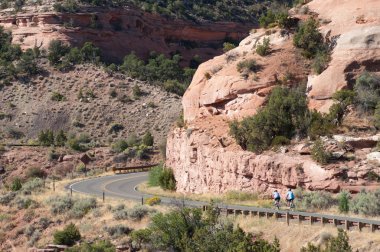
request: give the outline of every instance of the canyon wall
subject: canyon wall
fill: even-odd
[[[129,7],[116,9],[106,8],[92,8],[82,9],[80,13],[64,13],[28,11],[22,14],[12,15],[4,12],[0,14],[0,25],[12,30],[14,37],[13,42],[20,44],[24,48],[28,48],[41,45],[46,48],[51,40],[58,39],[74,45],[81,45],[87,41],[93,42],[96,46],[100,47],[105,58],[111,61],[120,62],[125,55],[133,51],[138,55],[146,58],[150,51],[162,52],[168,55],[179,51],[187,64],[196,54],[200,56],[203,61],[222,53],[222,44],[227,39],[240,40],[246,36],[251,26],[247,25],[229,22],[206,22],[198,23],[176,19],[170,19]]]
[[[319,190],[323,189],[335,192],[344,189],[356,192],[363,188],[379,187],[378,183],[372,183],[365,180],[370,170],[380,173],[378,161],[369,160],[371,148],[358,145],[354,146],[329,139],[324,140],[326,147],[339,157],[349,152],[355,156],[355,160],[342,160],[323,166],[316,163],[310,158],[310,147],[307,139],[289,147],[268,151],[258,155],[242,150],[230,136],[228,123],[232,120],[254,115],[265,102],[267,96],[272,88],[278,85],[294,86],[306,81],[310,108],[326,113],[333,102],[331,97],[338,90],[351,87],[358,75],[364,71],[379,72],[380,40],[378,27],[380,20],[380,3],[374,0],[366,1],[366,5],[354,0],[339,1],[335,0],[315,0],[308,4],[309,15],[300,15],[294,10],[290,11],[294,16],[302,20],[313,16],[320,20],[320,30],[333,49],[331,55],[332,59],[327,69],[319,75],[310,74],[310,61],[304,59],[293,45],[293,35],[278,28],[267,30],[256,30],[243,40],[238,47],[201,65],[198,69],[182,100],[186,129],[174,129],[168,136],[166,164],[174,170],[177,181],[177,190],[183,192],[203,193],[208,192],[220,193],[232,190],[269,193],[274,189],[284,190],[288,187],[294,188],[298,186],[311,190]],[[263,58],[255,53],[257,45],[265,38],[270,38],[271,53]],[[258,70],[254,73],[237,70],[239,62],[255,59]],[[372,141],[372,148],[377,142]],[[350,115],[356,120],[355,115]]]

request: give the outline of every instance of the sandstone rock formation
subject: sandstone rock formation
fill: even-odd
[[[264,103],[268,94],[273,87],[280,84],[289,86],[298,84],[303,80],[308,80],[308,94],[310,101],[309,108],[327,112],[332,103],[331,96],[338,90],[352,85],[357,75],[365,70],[379,72],[380,39],[378,25],[380,21],[379,2],[374,0],[366,1],[365,5],[359,1],[315,0],[308,5],[313,15],[321,19],[321,31],[334,47],[329,67],[319,76],[307,76],[309,63],[302,58],[292,44],[292,35],[275,28],[268,31],[258,30],[252,33],[242,41],[238,47],[201,65],[197,71],[190,86],[182,99],[186,129],[174,129],[168,136],[166,165],[174,169],[178,191],[198,193],[213,192],[220,193],[232,190],[269,193],[274,189],[293,188],[299,186],[311,190],[319,190],[323,189],[336,192],[344,188],[357,193],[362,187],[375,188],[380,184],[366,181],[366,177],[369,171],[380,172],[380,166],[373,153],[368,156],[372,161],[368,162],[367,157],[377,138],[369,135],[357,139],[344,136],[340,138],[343,142],[332,139],[325,139],[325,145],[337,160],[332,164],[325,166],[318,165],[310,157],[310,144],[304,143],[284,151],[268,151],[258,155],[242,150],[229,135],[228,123],[232,120],[255,114]],[[238,73],[237,66],[240,61],[255,59],[260,69],[255,73]],[[255,53],[256,46],[265,38],[270,38],[271,54],[263,58]],[[299,15],[300,19],[308,17]]]
[[[221,53],[221,45],[226,38],[239,40],[246,36],[250,26],[236,23],[226,22],[213,23],[215,22],[195,23],[188,21],[167,19],[158,15],[143,12],[131,7],[118,9],[96,8],[88,8],[79,13],[71,13],[39,12],[32,11],[23,14],[11,15],[5,12],[0,13],[0,25],[12,30],[14,37],[14,43],[18,43],[24,48],[29,48],[35,45],[42,46],[46,48],[51,40],[58,39],[74,45],[81,45],[85,42],[91,41],[102,50],[104,56],[110,60],[120,62],[125,55],[133,51],[141,57],[147,57],[150,51],[162,52],[168,55],[179,51],[187,64],[195,55],[199,55],[204,61],[216,55]]]
[[[324,72],[317,76],[310,76],[308,86],[311,89],[308,95],[311,100],[311,108],[316,108],[322,111],[327,112],[332,100],[325,101],[331,99],[332,94],[338,90],[353,86],[356,76],[365,70],[373,72],[380,72],[380,30],[379,26],[380,22],[380,5],[378,1],[374,0],[365,1],[365,5],[362,1],[315,0],[308,4],[310,11],[317,13],[320,20],[322,20],[320,30],[329,40],[336,40],[336,45],[332,53],[332,59],[328,67]]]

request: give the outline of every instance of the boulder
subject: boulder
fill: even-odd
[[[373,152],[366,155],[368,161],[369,160],[374,160],[379,162],[380,164],[380,152]]]
[[[345,143],[351,146],[356,149],[372,148],[375,147],[380,140],[380,134],[377,135],[376,135],[365,137],[356,137],[341,135],[334,135],[333,138],[337,141],[343,143]]]

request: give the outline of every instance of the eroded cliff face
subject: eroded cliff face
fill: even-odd
[[[212,23],[214,22],[196,23],[188,21],[167,19],[161,16],[148,13],[129,7],[119,9],[93,8],[83,9],[81,13],[70,13],[38,12],[30,10],[23,14],[11,15],[3,12],[0,16],[0,25],[12,30],[14,42],[20,44],[24,48],[29,48],[38,45],[47,48],[50,41],[54,39],[62,40],[74,45],[81,45],[89,40],[102,49],[102,53],[108,60],[121,61],[124,56],[132,51],[142,57],[147,57],[150,51],[162,52],[168,55],[172,53],[180,52],[186,64],[196,55],[200,55],[203,61],[221,53],[221,45],[226,38],[239,40],[246,36],[249,29],[248,25],[226,22]]]
[[[336,192],[344,188],[357,193],[363,186],[376,188],[380,184],[368,182],[367,177],[369,170],[380,172],[379,160],[371,160],[367,157],[376,156],[371,151],[380,136],[374,136],[377,140],[372,141],[369,147],[360,144],[366,141],[358,139],[354,145],[332,139],[325,139],[325,145],[338,159],[349,152],[356,156],[354,160],[341,160],[326,166],[317,165],[310,157],[310,147],[306,140],[290,147],[274,151],[268,151],[258,155],[242,150],[229,135],[228,122],[255,114],[265,101],[272,88],[278,85],[298,85],[303,81],[308,83],[309,108],[327,112],[332,103],[332,94],[353,84],[357,76],[365,70],[377,72],[380,53],[380,40],[378,25],[380,21],[380,3],[374,0],[366,1],[365,6],[354,0],[341,1],[335,0],[315,0],[308,5],[312,15],[320,19],[322,33],[333,47],[332,59],[327,69],[318,76],[310,75],[310,63],[302,58],[292,43],[292,35],[275,28],[268,31],[258,30],[243,40],[238,47],[201,65],[197,71],[190,86],[183,97],[184,116],[186,123],[186,129],[174,129],[168,136],[166,164],[174,169],[178,191],[199,193],[210,192],[222,193],[231,190],[270,192],[274,189],[294,188],[298,186],[311,190],[319,190],[323,189]],[[254,59],[259,67],[257,72],[237,72],[237,66],[240,61]],[[256,47],[265,38],[270,38],[271,54],[263,58],[255,53]],[[349,116],[354,122],[357,115],[352,112]],[[298,18],[305,19],[309,16],[293,14]]]

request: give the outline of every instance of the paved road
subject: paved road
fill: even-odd
[[[113,197],[141,201],[142,197],[145,199],[154,196],[152,195],[142,193],[136,190],[136,186],[144,182],[148,179],[148,172],[141,172],[139,173],[132,173],[100,177],[81,181],[69,185],[75,193],[77,192],[101,197],[104,191],[106,196],[107,197]],[[343,216],[328,215],[313,213],[308,213],[308,215],[317,218],[333,218],[344,221],[347,220],[353,222],[362,222],[370,224],[380,225],[380,221],[347,217]],[[209,204],[207,202],[173,199],[172,198],[160,197],[162,203],[166,204],[185,205],[185,206],[198,207]],[[238,210],[259,211],[272,213],[276,212],[284,214],[288,211],[282,210],[278,211],[274,209],[261,208],[236,205],[219,204],[219,208],[230,208]],[[293,211],[292,214],[306,214],[301,212]]]

